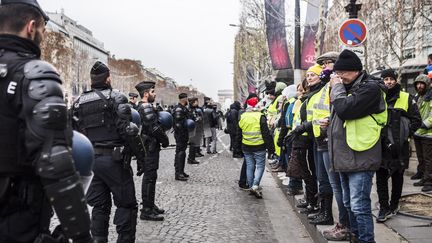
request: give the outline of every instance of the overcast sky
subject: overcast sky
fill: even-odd
[[[217,89],[232,89],[233,67],[232,63],[234,51],[233,47],[234,39],[237,29],[228,25],[238,23],[240,8],[239,0],[124,0],[120,1],[108,0],[38,0],[44,10],[52,12],[64,10],[65,14],[92,31],[94,37],[105,43],[105,48],[118,58],[127,58],[141,60],[145,67],[156,68],[182,85],[192,84],[200,90],[215,99],[217,98]]]
[[[240,0],[94,0],[37,0],[45,11],[59,12],[64,8],[65,14],[92,31],[94,37],[105,43],[105,48],[118,58],[125,58],[141,60],[144,66],[150,68],[156,68],[182,85],[187,85],[191,84],[201,91],[217,100],[217,90],[224,89],[232,89],[233,73],[234,40],[237,28],[228,26],[231,24],[238,24],[240,14]],[[294,9],[294,1],[286,1],[287,20],[293,19]],[[302,19],[304,17],[306,2],[302,1]]]

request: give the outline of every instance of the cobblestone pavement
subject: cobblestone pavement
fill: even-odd
[[[190,176],[189,182],[174,181],[174,148],[169,148],[161,151],[160,166],[157,185],[157,205],[166,210],[165,221],[159,222],[143,221],[138,218],[137,232],[136,236],[137,242],[311,242],[306,230],[292,211],[286,199],[269,174],[265,174],[262,181],[264,199],[258,199],[239,189],[237,183],[242,160],[233,159],[228,150],[228,136],[219,131],[218,155],[208,155],[198,159],[201,163],[197,165],[186,164],[185,170]],[[115,242],[117,235],[115,231],[115,227],[112,223],[114,211],[111,215],[109,242]],[[135,176],[135,184],[137,191],[137,200],[141,203],[141,178]],[[174,140],[170,138],[170,142],[174,144]]]

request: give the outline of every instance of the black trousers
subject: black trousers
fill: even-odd
[[[423,154],[422,143],[421,145],[422,138],[415,136],[414,137],[414,142],[416,150],[416,153],[418,161],[417,172],[423,174],[424,172],[424,159]]]
[[[400,200],[402,192],[404,177],[404,170],[400,171],[398,170],[394,172],[390,175],[388,170],[384,168],[380,168],[376,173],[376,178],[378,198],[379,198],[380,207],[385,208],[389,208],[396,209],[399,203],[399,198]],[[389,198],[388,181],[391,177],[392,185],[392,189],[390,201],[389,205]]]
[[[423,179],[425,183],[425,185],[432,185],[432,139],[428,138],[430,139],[422,139],[421,142],[422,157],[424,164]]]
[[[247,181],[246,168],[246,161],[247,160],[243,159],[242,167],[241,168],[239,181],[239,185],[247,185]]]
[[[297,159],[299,162],[301,171],[300,172],[301,176],[305,183],[305,192],[306,200],[309,204],[313,205],[317,205],[317,198],[316,196],[318,192],[318,186],[317,182],[316,171],[313,154],[313,147],[308,148],[310,149],[304,148],[293,148],[291,154],[292,159]]]
[[[188,135],[186,134],[180,134],[175,133],[176,146],[175,155],[174,165],[175,169],[175,174],[178,175],[183,174],[184,172],[186,155],[186,151],[188,143]]]
[[[133,178],[133,173],[131,167],[125,168],[122,162],[114,162],[111,156],[106,156],[96,155],[93,170],[94,176],[87,193],[87,200],[89,205],[93,207],[92,213],[91,232],[94,237],[102,241],[107,239],[112,205],[112,199],[117,208],[114,217],[114,222],[118,236],[117,242],[134,242],[137,222],[137,203],[135,195],[135,190]]]
[[[51,206],[46,197],[39,179],[29,180],[25,178],[16,178],[6,194],[2,199],[0,205],[0,242],[21,243],[27,243],[34,242],[36,238],[42,234],[50,234],[49,230],[50,220],[53,214],[52,213]]]
[[[144,164],[144,172],[142,180],[142,202],[143,208],[152,208],[154,207],[156,187],[157,176],[157,172],[159,165],[159,151],[150,152],[145,159]]]
[[[234,150],[235,144],[235,134],[233,133],[231,133],[229,134],[230,138],[230,150]]]

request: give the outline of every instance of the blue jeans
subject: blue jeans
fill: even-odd
[[[329,152],[327,151],[322,151],[324,162],[325,170],[327,171],[328,177],[329,180],[332,188],[333,194],[335,197],[338,208],[339,216],[339,223],[349,228],[349,220],[348,211],[344,204],[343,200],[341,183],[341,179],[339,173],[337,172],[330,171],[331,167],[330,157],[329,156]]]
[[[374,229],[373,218],[371,208],[371,199],[370,197],[374,172],[372,171],[364,171],[360,172],[341,172],[340,174],[344,204],[349,213],[350,229],[352,233],[354,233],[361,242],[375,242],[374,237]]]
[[[247,169],[246,167],[247,180],[249,187],[255,186],[259,186],[262,177],[264,172],[265,163],[266,155],[266,151],[264,150],[262,151],[250,152],[244,151],[244,157],[246,161],[246,163]]]
[[[314,146],[314,159],[316,168],[316,172],[318,183],[318,192],[324,194],[328,194],[333,193],[328,174],[325,165],[325,160],[329,161],[328,151],[317,151],[316,146]],[[324,153],[328,154],[326,155],[326,157]]]

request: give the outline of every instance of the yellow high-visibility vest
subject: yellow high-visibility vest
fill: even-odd
[[[350,120],[345,120],[344,126],[346,129],[346,140],[349,147],[355,151],[360,152],[365,151],[373,147],[379,140],[381,133],[381,129],[386,125],[388,116],[387,108],[387,104],[385,104],[385,110],[378,114],[372,114],[358,119]],[[385,101],[385,93],[381,91],[382,97]]]
[[[330,92],[329,83],[327,83],[316,95],[320,98],[315,101],[315,104],[311,104],[313,105],[312,118],[312,122],[314,137],[318,137],[321,135],[321,131],[319,123],[320,120],[326,118],[330,117]]]
[[[260,125],[260,121],[262,114],[261,112],[257,111],[247,111],[242,114],[239,123],[239,127],[241,128],[242,132],[242,143],[246,145],[250,145],[255,146],[264,144],[264,142],[261,131]]]
[[[409,94],[403,91],[400,91],[399,96],[399,97],[396,101],[394,107],[396,109],[400,109],[406,112],[408,111],[409,103],[408,105],[409,99]]]

